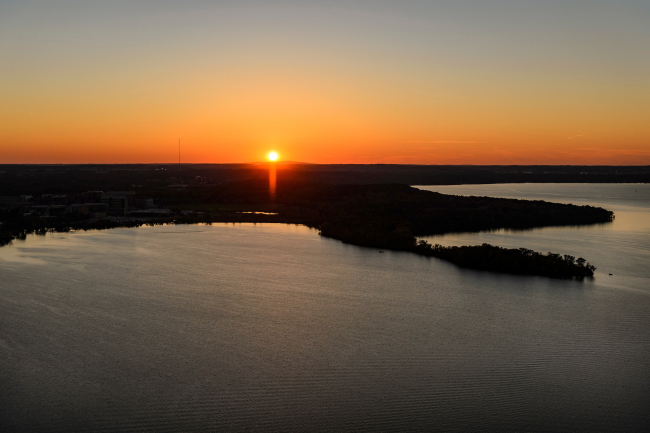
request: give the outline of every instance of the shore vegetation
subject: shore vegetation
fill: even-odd
[[[447,260],[460,266],[507,273],[581,278],[593,275],[595,268],[584,260],[552,253],[542,254],[524,249],[506,249],[485,244],[480,246],[448,247],[417,241],[417,237],[456,232],[472,232],[502,229],[524,230],[538,227],[604,224],[613,221],[614,215],[611,211],[596,207],[523,200],[445,195],[398,184],[348,185],[334,185],[297,182],[279,182],[276,196],[270,199],[267,182],[256,180],[180,189],[162,188],[147,192],[159,206],[169,209],[169,213],[156,215],[131,215],[94,218],[88,215],[61,215],[50,217],[22,214],[20,208],[8,209],[0,213],[0,246],[17,239],[25,239],[29,233],[42,234],[54,231],[84,230],[174,223],[181,224],[223,222],[265,222],[301,224],[318,229],[321,235],[359,246],[406,251]]]

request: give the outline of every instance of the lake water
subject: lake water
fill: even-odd
[[[489,185],[422,186],[417,188],[448,194],[499,197],[530,200],[542,200],[563,203],[598,206],[615,212],[615,220],[611,223],[588,226],[546,228],[522,231],[500,230],[489,232],[455,234],[423,237],[430,243],[446,245],[478,245],[485,243],[511,248],[525,247],[540,252],[551,252],[583,257],[597,267],[597,285],[650,291],[650,184],[497,184]]]
[[[442,192],[515,197],[598,204],[616,212],[616,222],[601,226],[435,237],[437,243],[490,243],[582,256],[598,267],[595,278],[579,282],[465,270],[440,260],[410,254],[361,248],[319,237],[313,229],[288,225],[259,225],[166,226],[34,236],[0,249],[0,428],[5,431],[341,431],[640,431],[650,426],[650,210],[648,185],[492,185],[432,188]]]

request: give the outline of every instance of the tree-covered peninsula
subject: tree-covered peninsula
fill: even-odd
[[[318,229],[321,235],[359,246],[406,251],[447,260],[466,267],[519,274],[544,275],[554,277],[581,277],[593,275],[594,268],[581,260],[573,261],[555,254],[544,255],[524,250],[510,250],[486,245],[474,247],[446,248],[417,242],[417,237],[455,232],[472,232],[505,228],[522,230],[538,227],[609,223],[614,217],[613,213],[601,208],[535,201],[481,197],[455,196],[420,190],[406,185],[333,185],[286,181],[278,183],[275,196],[270,197],[267,182],[256,180],[186,188],[158,188],[147,191],[147,195],[168,212],[161,214],[137,213],[103,217],[63,214],[46,217],[22,213],[19,207],[0,211],[0,244],[23,238],[28,234],[75,229],[96,229],[166,223],[231,222],[269,222],[302,224]]]

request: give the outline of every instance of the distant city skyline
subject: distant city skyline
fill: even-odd
[[[0,163],[178,163],[180,137],[182,163],[228,163],[262,161],[274,150],[281,159],[311,163],[496,164],[650,165],[650,2],[639,0],[562,1],[470,0],[444,1],[405,0],[263,1],[106,1],[39,0],[0,3]]]

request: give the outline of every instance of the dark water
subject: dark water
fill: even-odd
[[[612,259],[613,277],[598,271],[594,279],[583,282],[512,276],[460,269],[451,264],[410,254],[360,248],[319,237],[316,232],[303,227],[282,225],[167,226],[33,237],[0,250],[0,424],[5,431],[389,431],[638,431],[650,426],[650,277],[648,269],[648,209],[631,199],[637,222],[632,237],[615,225],[585,229],[563,229],[565,244],[553,234],[543,250],[581,254],[601,269],[600,256],[592,256],[608,238],[603,256]],[[502,234],[504,240],[519,236],[523,243],[544,242],[545,230]],[[631,251],[647,255],[628,264]],[[573,246],[577,230],[583,243]]]

